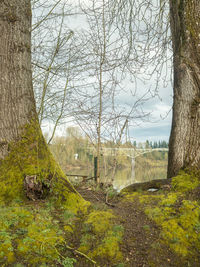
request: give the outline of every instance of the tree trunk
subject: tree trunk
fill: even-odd
[[[200,0],[170,0],[170,10],[171,28],[173,48],[174,63],[174,92],[173,115],[172,127],[169,144],[168,177],[175,176],[181,168],[200,167],[200,29]]]
[[[0,78],[0,188],[0,201],[9,201],[24,196],[24,189],[28,197],[34,200],[37,198],[43,198],[51,191],[58,201],[65,200],[68,206],[73,207],[77,212],[78,206],[84,207],[85,203],[68,181],[63,173],[53,158],[48,148],[41,132],[37,117],[34,97],[32,83],[31,60],[31,8],[30,1],[24,0],[0,0],[0,31],[1,35],[0,42],[0,69],[1,73]]]
[[[21,127],[26,124],[29,123],[32,118],[36,117],[35,108],[35,104],[32,86],[31,59],[31,10],[29,1],[22,0],[10,1],[0,1],[0,30],[1,34],[0,43],[0,69],[1,73],[0,86],[0,158],[3,159],[8,151],[8,143],[17,140],[21,134]]]

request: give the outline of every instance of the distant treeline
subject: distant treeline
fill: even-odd
[[[168,148],[168,142],[164,141],[166,140],[162,140],[151,142],[153,141],[145,140],[147,141],[143,143],[141,142],[133,141],[133,143],[129,142],[127,142],[124,144],[122,145],[124,146],[128,144],[128,147],[132,146],[136,148],[153,148],[151,149],[158,148]]]
[[[77,167],[82,168],[93,168],[93,164],[95,153],[95,148],[93,152],[87,148],[94,147],[90,141],[87,137],[82,135],[79,129],[75,127],[68,127],[65,136],[55,138],[50,146],[50,148],[56,159],[64,170],[67,171],[71,168]],[[134,142],[129,141],[121,143],[109,140],[103,143],[102,142],[102,147],[113,148],[117,147],[134,148],[168,148],[168,144],[165,140],[156,142],[154,142],[147,140],[143,143],[134,141]],[[125,167],[130,167],[131,159],[121,152],[117,152],[115,157],[107,155],[101,155],[101,165],[107,168],[112,168],[114,161],[118,166]],[[146,161],[147,157],[150,161],[159,160],[167,161],[168,151],[152,151],[152,153],[145,154],[137,160],[140,161],[140,165],[143,166],[142,161]]]
[[[166,140],[158,141],[159,142],[155,141],[154,142],[146,140],[146,145],[147,147],[156,148],[168,148],[168,142],[164,141]]]

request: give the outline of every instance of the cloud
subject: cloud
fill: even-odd
[[[130,139],[140,142],[145,142],[146,140],[153,141],[164,140],[168,141],[170,132],[171,126],[170,124],[163,125],[161,124],[157,124],[157,125],[149,127],[141,127],[131,128],[129,133],[132,138]]]

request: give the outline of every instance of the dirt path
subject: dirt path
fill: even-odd
[[[124,238],[121,247],[124,257],[124,262],[125,266],[136,267],[169,267],[174,266],[181,267],[188,266],[183,263],[167,246],[162,243],[160,236],[160,230],[154,222],[148,219],[148,218],[143,211],[140,203],[136,200],[134,203],[121,201],[121,198],[118,197],[111,201],[110,201],[114,206],[109,206],[113,211],[116,215],[119,221],[119,224],[123,226],[125,231],[124,234]],[[87,200],[97,205],[104,205],[105,203],[106,197],[105,193],[101,191],[97,192],[85,187],[86,188],[78,188],[78,190],[83,197]]]

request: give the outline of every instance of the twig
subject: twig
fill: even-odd
[[[95,266],[97,264],[96,261],[93,260],[85,254],[67,245],[66,244],[66,248],[84,257],[94,264]]]
[[[95,197],[99,202],[101,200],[94,194],[90,191],[89,191],[91,195]]]
[[[84,179],[84,183],[86,181],[88,181],[95,178],[96,177],[90,177],[86,179]]]
[[[66,246],[66,250],[67,249],[73,252],[74,253],[79,254],[79,255],[84,257],[90,261],[95,265],[97,264],[95,261],[90,258],[85,254],[67,245],[65,241],[64,242]],[[65,259],[66,258],[62,255],[60,253],[57,249],[58,248],[54,247],[57,253],[61,258]],[[97,267],[99,267],[98,265]]]
[[[108,202],[108,194],[107,192],[106,197],[105,204],[112,207],[115,207],[115,205]]]

